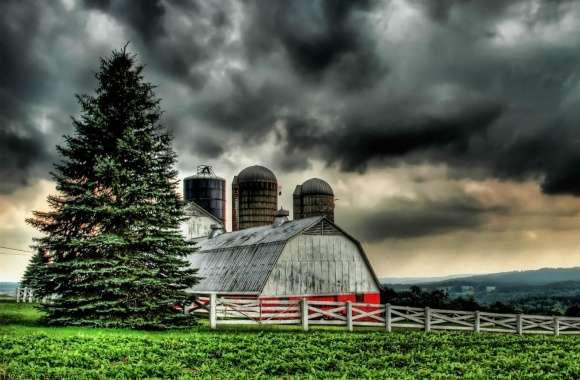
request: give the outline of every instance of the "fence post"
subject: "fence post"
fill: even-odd
[[[431,311],[429,307],[425,307],[425,321],[424,319],[425,332],[430,332],[431,330]]]
[[[212,329],[216,329],[217,323],[216,306],[217,300],[216,293],[210,293],[210,299],[209,297],[210,307],[210,328]]]
[[[352,303],[351,301],[347,301],[346,304],[347,323],[347,328],[349,331],[353,331],[352,309]]]
[[[389,303],[388,302],[385,306],[385,327],[387,332],[391,332],[392,330],[391,311],[391,304]]]
[[[479,311],[475,311],[474,314],[474,332],[479,333],[480,331],[480,313]]]
[[[523,326],[522,315],[521,313],[516,315],[516,324],[517,334],[522,335],[523,331]]]
[[[303,331],[308,331],[309,327],[308,320],[309,322],[308,307],[308,302],[306,298],[304,298],[300,301],[301,319],[302,327]]]
[[[553,328],[554,334],[555,336],[559,336],[559,318],[558,316],[554,316],[553,323]]]
[[[28,302],[31,303],[33,302],[33,291],[30,287],[29,290],[29,298]]]
[[[19,303],[20,301],[20,287],[16,288],[16,302]]]

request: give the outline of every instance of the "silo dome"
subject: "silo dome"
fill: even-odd
[[[325,195],[334,196],[334,193],[330,185],[325,181],[319,178],[311,178],[304,182],[301,187],[301,191],[303,195]]]
[[[274,173],[269,169],[265,167],[258,165],[254,165],[246,168],[241,171],[237,176],[240,183],[249,182],[261,181],[270,182],[277,182],[277,179]]]
[[[316,216],[324,216],[331,221],[334,221],[334,193],[330,185],[325,181],[319,178],[310,178],[301,185],[297,185],[293,193],[293,209],[294,219],[306,218]]]
[[[232,228],[234,231],[242,229],[266,225],[271,225],[274,221],[277,208],[278,187],[276,177],[270,169],[257,165],[244,168],[232,181]]]

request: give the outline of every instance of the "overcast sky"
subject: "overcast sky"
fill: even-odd
[[[580,265],[580,1],[463,0],[321,1],[239,1],[1,0],[0,5],[0,245],[28,250],[34,231],[23,222],[33,209],[46,209],[45,197],[55,189],[49,175],[62,135],[72,133],[70,118],[80,111],[73,95],[94,92],[98,59],[130,41],[129,49],[146,65],[145,78],[155,84],[165,112],[164,123],[174,135],[181,178],[193,173],[197,164],[211,164],[228,181],[246,165],[261,164],[274,170],[282,186],[281,205],[290,208],[293,187],[314,175],[326,179],[336,191],[336,222],[362,241],[379,276],[424,276]],[[19,279],[28,259],[0,248],[0,281]]]

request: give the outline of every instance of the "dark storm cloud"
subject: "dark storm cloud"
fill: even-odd
[[[27,113],[28,103],[38,101],[37,91],[41,88],[47,86],[48,74],[39,61],[38,57],[32,47],[32,43],[38,30],[41,14],[39,9],[32,7],[23,9],[22,4],[17,1],[2,1],[0,5],[0,48],[2,54],[0,61],[0,176],[0,193],[7,193],[27,184],[36,163],[49,159],[48,149],[44,145],[43,136],[32,124]]]
[[[123,29],[123,35],[109,37],[121,48],[128,40],[147,66],[146,75],[156,78],[168,109],[165,122],[174,134],[181,154],[218,159],[231,146],[259,147],[272,132],[285,155],[275,163],[281,171],[303,170],[315,159],[348,171],[364,171],[375,165],[428,162],[447,164],[453,176],[506,178],[520,180],[536,178],[548,194],[580,194],[576,173],[580,118],[577,110],[580,99],[580,33],[559,33],[580,23],[574,1],[502,1],[409,1],[396,4],[422,14],[422,19],[394,22],[404,11],[383,1],[162,1],[83,0],[65,15],[64,5],[3,1],[1,8],[0,112],[3,152],[8,152],[8,144],[22,147],[1,162],[3,173],[21,173],[14,183],[24,182],[37,164],[49,161],[59,135],[70,130],[70,125],[43,132],[31,115],[35,107],[49,107],[54,120],[63,121],[68,114],[76,112],[72,96],[77,90],[88,91],[95,85],[90,76],[102,51],[102,43],[90,41],[83,30],[90,15],[106,15]],[[82,51],[63,67],[60,54],[68,52],[59,41],[83,38]],[[524,31],[513,36],[513,24],[523,25]]]
[[[249,1],[248,10],[251,21],[244,34],[246,50],[250,60],[257,60],[263,55],[267,55],[282,51],[290,62],[292,67],[306,79],[320,80],[326,76],[334,76],[334,83],[350,90],[369,85],[371,81],[386,73],[386,67],[375,51],[376,47],[374,37],[369,34],[368,16],[379,2],[370,0],[356,1],[343,0],[331,1],[310,1],[306,0],[292,1],[278,0],[274,1]]]
[[[471,17],[478,18],[481,23],[495,20],[508,10],[510,6],[521,5],[523,9],[519,9],[527,14],[529,23],[532,24],[537,21],[542,20],[547,21],[561,18],[564,13],[567,12],[571,4],[575,0],[545,0],[537,2],[533,1],[525,1],[493,0],[483,1],[461,0],[436,0],[432,1],[416,0],[411,0],[415,4],[426,9],[426,14],[434,21],[444,23],[449,21],[452,15],[456,18],[466,18]]]
[[[131,34],[142,53],[141,59],[154,69],[164,75],[178,79],[195,89],[201,88],[205,83],[207,79],[199,65],[211,60],[214,53],[218,51],[229,32],[228,3],[219,3],[208,1],[187,0],[169,1],[153,0],[147,1],[98,0],[84,0],[87,9],[96,9],[111,16],[120,23],[129,27]],[[175,20],[180,17],[188,20],[185,26]]]
[[[378,34],[369,27],[368,14],[381,11],[381,3],[289,2],[249,2],[244,44],[251,60],[259,70],[261,61],[279,62],[272,57],[282,52],[289,65],[273,69],[285,75],[254,87],[253,91],[242,90],[250,87],[252,66],[242,73],[244,86],[234,85],[236,89],[212,100],[213,105],[203,109],[204,117],[222,128],[248,136],[264,134],[278,121],[283,121],[286,130],[281,136],[287,154],[297,155],[285,169],[304,168],[310,158],[317,158],[348,171],[363,171],[370,165],[406,162],[432,162],[449,164],[457,175],[493,177],[521,180],[535,178],[541,181],[542,189],[549,194],[580,194],[576,172],[580,117],[572,106],[563,104],[570,98],[577,107],[580,95],[576,93],[580,77],[580,37],[569,33],[560,44],[542,40],[543,34],[557,32],[573,3],[566,1],[543,1],[535,9],[534,2],[493,1],[487,2],[459,1],[411,1],[410,5],[423,10],[427,19],[422,27],[430,29],[425,48],[419,43],[395,46],[400,50],[378,52]],[[354,74],[365,85],[346,95],[340,91],[340,85],[350,81],[350,75],[333,75],[345,56],[355,57]],[[442,95],[428,90],[446,87],[454,89],[453,98],[443,106],[439,105]],[[510,36],[512,25],[500,29],[504,21],[520,22],[525,31],[516,37]],[[399,53],[413,56],[412,66],[399,62]],[[311,93],[315,93],[316,106],[309,103]],[[537,29],[538,37],[527,39]],[[544,33],[541,28],[553,28]]]
[[[386,239],[404,239],[443,234],[456,231],[477,229],[485,225],[487,217],[494,214],[508,214],[509,208],[495,206],[493,207],[486,206],[477,200],[466,195],[459,197],[443,200],[392,198],[384,202],[381,207],[363,213],[355,212],[345,219],[357,237],[369,243],[382,241]],[[356,220],[360,222],[352,222]]]
[[[101,11],[115,15],[125,21],[136,30],[143,39],[147,42],[166,35],[166,31],[162,23],[165,12],[165,8],[161,0],[137,1],[95,0],[84,0],[88,9],[97,9]]]
[[[476,136],[484,134],[501,113],[501,106],[494,104],[477,104],[442,116],[417,114],[406,118],[390,120],[389,113],[379,111],[370,117],[362,115],[352,115],[341,128],[313,136],[308,133],[315,129],[321,129],[312,126],[305,122],[296,122],[288,124],[288,147],[311,149],[316,147],[329,162],[338,162],[341,168],[348,171],[363,171],[369,162],[376,160],[399,158],[418,151],[443,151],[450,155],[462,155],[468,148],[470,140]]]
[[[296,93],[290,89],[273,82],[266,82],[253,87],[249,80],[241,73],[233,71],[229,73],[230,90],[221,97],[200,102],[196,105],[194,110],[197,116],[204,120],[209,121],[214,125],[231,132],[237,132],[247,139],[252,139],[259,136],[264,136],[273,126],[279,111],[286,106],[295,102]]]

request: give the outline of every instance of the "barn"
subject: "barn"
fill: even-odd
[[[203,279],[190,291],[201,294],[213,292],[236,297],[289,300],[299,298],[333,301],[346,301],[376,303],[380,303],[380,284],[359,242],[323,216],[288,221],[285,215],[278,214],[274,224],[225,233],[209,238],[198,243],[198,252],[188,257],[192,267],[199,269],[199,275]]]

